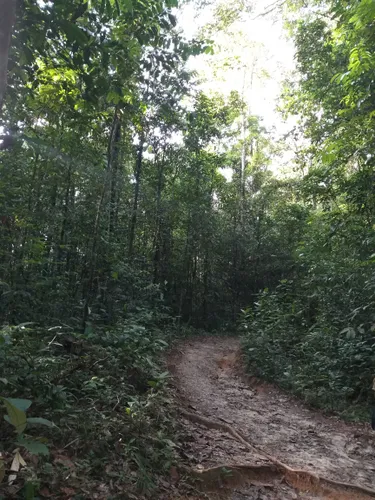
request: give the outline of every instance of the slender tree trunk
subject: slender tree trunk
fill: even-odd
[[[54,234],[53,229],[49,229],[46,240],[45,250],[46,264],[46,270],[51,277],[53,274],[53,268],[54,268],[53,264],[52,251],[54,244],[54,239],[55,235]],[[56,216],[56,206],[58,194],[58,185],[56,181],[53,186],[52,191],[50,209],[50,213],[54,216]]]
[[[0,0],[0,117],[1,115],[2,107],[6,90],[7,84],[8,61],[9,51],[14,22],[15,22],[16,4],[16,0]]]
[[[182,277],[180,285],[179,309],[178,318],[178,333],[180,333],[183,308],[187,294],[189,277],[190,275],[190,261],[189,257],[190,237],[191,218],[191,214],[189,210],[188,219],[188,224],[186,234],[186,239],[182,263],[183,263]]]
[[[70,163],[68,168],[66,188],[65,192],[63,212],[63,219],[60,234],[60,239],[58,248],[57,253],[57,258],[58,262],[62,262],[64,252],[62,247],[63,247],[66,241],[66,233],[68,222],[69,212],[70,194],[71,186],[72,168],[72,164]]]
[[[241,135],[242,144],[241,153],[241,160],[239,186],[239,221],[242,226],[243,221],[244,213],[243,215],[244,209],[245,188],[246,170],[246,164],[247,144],[246,140],[248,111],[245,103],[243,103],[242,108]],[[243,102],[245,99],[245,92],[247,72],[247,68],[245,66],[243,79],[242,98]]]
[[[247,130],[246,123],[246,111],[244,108],[242,116],[242,142],[241,161],[240,184],[239,188],[240,190],[240,221],[242,225],[244,214],[244,208],[245,190],[246,168],[246,155],[247,151],[246,134]]]
[[[232,252],[232,268],[230,280],[231,284],[232,312],[232,321],[235,321],[236,313],[236,296],[237,284],[238,264],[239,242],[238,240],[239,236],[239,224],[238,220],[239,218],[239,214],[237,210],[235,210],[233,221],[233,225]]]
[[[31,211],[33,198],[33,194],[35,187],[35,181],[39,163],[39,154],[36,154],[33,169],[31,180],[29,187],[28,198],[28,205],[27,203],[28,211],[28,215],[31,216]],[[22,244],[19,256],[19,261],[23,263],[26,245],[28,240],[30,231],[28,227],[26,227],[23,232]],[[24,275],[24,269],[20,265],[20,274]]]
[[[206,249],[205,254],[203,268],[203,318],[204,324],[207,329],[208,326],[208,305],[209,283],[209,251],[210,250]]]
[[[118,169],[119,149],[121,137],[121,123],[118,114],[117,108],[116,111],[112,128],[111,136],[108,148],[108,168],[111,172],[111,186],[110,203],[109,226],[109,233],[111,238],[115,232],[116,221],[118,210],[117,204],[118,202],[118,188],[117,184],[118,180]]]
[[[194,256],[193,266],[190,284],[189,308],[190,317],[189,322],[192,318],[193,319],[195,323],[196,315],[195,313],[196,311],[195,305],[196,303],[196,291],[197,287],[196,285],[197,281],[198,267],[198,259],[197,250]]]
[[[107,170],[106,177],[102,191],[97,208],[94,226],[92,243],[91,247],[91,251],[89,257],[89,275],[87,283],[86,289],[83,290],[84,302],[83,314],[82,323],[82,330],[85,331],[90,307],[91,297],[93,292],[94,276],[96,265],[97,256],[96,253],[98,241],[99,233],[99,229],[102,211],[109,182],[109,173]]]
[[[140,140],[137,152],[136,164],[135,169],[135,188],[133,206],[130,223],[129,236],[129,241],[128,254],[129,258],[132,258],[134,249],[134,244],[136,227],[137,223],[137,216],[139,200],[140,187],[142,170],[143,162],[143,157],[144,137],[142,136]]]
[[[117,118],[118,110],[116,107],[116,109],[108,144],[108,160],[103,187],[98,204],[95,218],[91,248],[89,255],[89,261],[88,278],[86,286],[83,288],[82,292],[84,303],[82,322],[82,330],[85,331],[88,318],[91,300],[93,293],[94,277],[97,259],[97,248],[98,244],[100,223],[107,192],[110,185],[112,177],[111,164],[113,143],[118,144],[115,140],[116,135],[120,140],[120,130],[117,129],[118,117]]]
[[[164,184],[164,153],[163,151],[162,161],[158,163],[158,180],[156,198],[156,224],[154,244],[154,259],[153,257],[154,265],[154,283],[159,283],[161,276],[161,260],[165,258],[165,256],[162,256],[162,245],[163,239],[161,206],[162,192]]]

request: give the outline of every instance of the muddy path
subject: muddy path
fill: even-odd
[[[227,498],[232,500],[267,499],[282,500],[304,498],[357,499],[374,498],[375,484],[375,435],[368,426],[345,423],[336,418],[330,418],[308,408],[300,402],[271,386],[250,381],[241,371],[240,342],[234,338],[201,338],[184,342],[169,357],[169,367],[174,377],[181,408],[180,414],[186,437],[182,452],[185,458],[201,480],[202,498]],[[289,473],[289,468],[298,473]],[[301,470],[310,472],[305,475]]]

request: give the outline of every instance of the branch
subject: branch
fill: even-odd
[[[264,17],[271,13],[277,9],[282,7],[286,4],[287,0],[277,0],[271,4],[267,7],[265,11],[252,18],[252,20],[255,20],[259,18],[260,17]]]

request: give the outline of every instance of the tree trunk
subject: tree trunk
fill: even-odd
[[[69,211],[70,196],[71,186],[72,170],[72,166],[73,165],[69,164],[67,175],[67,179],[65,191],[63,211],[63,217],[60,234],[60,239],[57,250],[56,255],[57,253],[57,262],[61,263],[64,257],[64,253],[66,256],[66,248],[64,248],[66,243],[66,233],[68,225]]]
[[[11,42],[11,38],[13,27],[15,20],[16,4],[16,0],[0,0],[0,117],[1,115],[2,107],[6,90],[7,84],[8,60],[9,50]]]
[[[97,249],[99,238],[99,232],[101,219],[106,200],[108,197],[106,196],[112,179],[111,162],[113,158],[112,150],[113,142],[117,145],[120,138],[120,129],[116,126],[119,125],[117,115],[119,110],[116,108],[114,119],[108,144],[108,159],[107,168],[105,174],[104,183],[98,203],[97,208],[93,231],[93,235],[91,249],[89,252],[88,265],[88,278],[82,290],[82,295],[84,302],[82,324],[82,330],[85,331],[89,313],[94,286],[94,276],[96,268],[97,258]],[[117,136],[118,141],[114,140]]]
[[[208,325],[208,306],[209,284],[209,251],[210,250],[206,249],[205,254],[203,268],[203,319],[204,325],[207,329]]]
[[[164,185],[164,174],[163,170],[164,166],[164,152],[163,154],[162,161],[158,163],[158,180],[156,198],[156,224],[154,244],[154,259],[153,257],[154,265],[154,283],[159,283],[161,279],[161,260],[166,257],[162,255],[162,245],[164,237],[162,227],[162,216],[161,209],[162,211],[161,203],[162,193]]]
[[[140,140],[137,152],[137,155],[135,171],[135,189],[134,196],[133,207],[130,224],[129,235],[129,241],[128,254],[129,258],[132,258],[134,249],[134,245],[135,235],[137,220],[137,215],[139,199],[141,176],[142,173],[143,155],[144,139],[142,135]]]
[[[182,274],[180,282],[179,312],[178,313],[178,333],[180,333],[182,320],[184,303],[185,303],[188,292],[189,285],[190,265],[190,258],[189,254],[190,240],[191,214],[189,210],[188,219],[188,223],[186,231],[186,238],[183,256],[182,265]]]
[[[108,168],[111,173],[111,184],[110,203],[109,226],[109,231],[110,237],[114,234],[115,230],[117,215],[118,211],[117,207],[118,199],[118,185],[117,187],[119,149],[121,137],[121,123],[119,119],[117,110],[116,109],[110,140],[108,147]]]

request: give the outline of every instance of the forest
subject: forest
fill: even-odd
[[[0,0],[0,499],[189,499],[220,498],[200,491],[189,470],[195,459],[183,451],[189,435],[181,417],[170,352],[195,342],[216,342],[225,348],[228,337],[239,343],[235,364],[252,377],[351,429],[369,427],[375,372],[375,169],[375,0],[367,0],[163,0]],[[270,33],[276,23],[293,50],[291,69],[268,75],[266,50],[247,36],[257,20],[268,22]],[[275,127],[260,115],[262,86],[265,106],[271,106]],[[248,495],[240,498],[286,498],[275,494],[265,497]],[[194,21],[188,22],[186,12],[194,13]],[[276,77],[276,92],[268,84]]]

